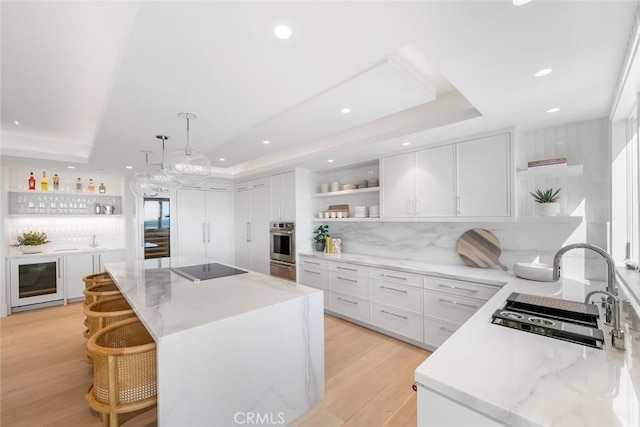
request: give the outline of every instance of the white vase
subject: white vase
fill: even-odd
[[[23,245],[19,247],[20,251],[24,254],[31,254],[43,252],[45,248],[45,245]]]
[[[537,212],[539,216],[555,216],[559,215],[560,207],[558,202],[554,202],[552,203],[537,203],[536,206]]]

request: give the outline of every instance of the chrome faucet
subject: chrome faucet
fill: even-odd
[[[617,295],[617,290],[615,287],[615,263],[609,254],[603,249],[595,245],[584,243],[577,243],[575,244],[571,244],[561,248],[555,255],[553,261],[553,280],[556,281],[560,279],[560,261],[563,255],[570,250],[575,249],[589,249],[601,255],[605,260],[607,264],[607,284],[606,291],[613,295]]]
[[[605,309],[606,316],[609,320],[611,317],[611,311],[613,311],[613,318],[611,334],[611,345],[616,348],[624,349],[624,331],[621,327],[621,311],[620,313],[621,306],[619,297],[607,291],[595,290],[588,293],[585,298],[585,304],[589,304],[591,297],[596,294],[604,294],[607,298],[603,300],[603,306]],[[610,306],[609,300],[614,301]]]
[[[98,244],[96,240],[96,235],[94,234],[93,233],[92,238],[90,245],[91,248],[95,248],[99,245]]]

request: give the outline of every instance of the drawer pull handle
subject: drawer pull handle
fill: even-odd
[[[460,306],[473,309],[477,309],[479,308],[478,306],[469,304],[461,303],[453,301],[440,298],[438,301],[445,303],[451,304],[453,305]]]
[[[439,329],[439,330],[452,334],[456,331],[447,328],[443,326],[442,326]]]
[[[389,312],[385,310],[380,310],[381,313],[389,315],[396,317],[401,318],[405,320],[408,320],[408,317]]]
[[[447,288],[451,289],[464,291],[472,293],[476,293],[478,292],[477,290],[469,289],[464,288],[446,284],[439,284],[438,286],[442,288]]]
[[[406,294],[409,292],[405,290],[397,289],[383,286],[379,287],[382,289],[386,289],[392,291],[399,292],[405,294]]]
[[[337,266],[336,269],[346,270],[348,271],[357,272],[357,269],[343,267],[341,266]]]
[[[358,303],[357,301],[351,301],[344,299],[340,297],[338,297],[337,300],[349,303],[355,305],[359,304]]]
[[[339,276],[337,276],[337,280],[338,279],[354,283],[357,283],[358,281],[359,280],[355,280],[346,278]]]
[[[318,275],[322,273],[318,272],[307,270],[305,268],[304,272],[305,272]]]
[[[313,262],[305,260],[304,262],[308,264],[316,265],[320,265],[320,263],[318,262]]]
[[[385,277],[395,279],[401,280],[405,280],[406,282],[407,278],[406,277],[402,277],[398,276],[388,275],[383,273],[382,275],[381,273],[381,277]]]

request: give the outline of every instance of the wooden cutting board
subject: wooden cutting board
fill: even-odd
[[[475,228],[467,231],[462,234],[457,243],[457,252],[461,259],[468,265],[474,267],[485,268],[495,264],[505,271],[509,271],[507,267],[500,263],[499,259],[501,252],[501,245],[497,236],[488,230],[479,228]]]

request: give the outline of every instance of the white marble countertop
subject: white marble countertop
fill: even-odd
[[[424,274],[438,277],[462,280],[473,280],[474,282],[490,284],[502,286],[508,281],[515,276],[511,273],[506,273],[498,268],[475,268],[464,265],[442,264],[437,264],[425,263],[408,260],[346,253],[342,253],[340,256],[332,255],[328,255],[323,252],[310,252],[306,253],[299,253],[300,256],[312,257],[329,261],[341,261],[366,266],[419,274]]]
[[[252,272],[202,281],[196,283],[173,272],[167,268],[196,264],[173,258],[160,260],[132,261],[105,264],[106,268],[129,303],[158,343],[166,336],[270,306],[282,303],[307,295],[321,291],[272,276]]]
[[[25,258],[41,256],[52,256],[85,252],[103,252],[110,251],[123,250],[126,248],[120,247],[113,247],[99,246],[95,248],[89,247],[61,248],[47,249],[42,252],[31,254],[24,254],[19,251],[19,249],[12,248],[7,258]]]
[[[362,265],[451,278],[504,285],[501,290],[425,361],[416,369],[415,378],[417,382],[458,402],[505,424],[519,426],[621,426],[640,427],[640,331],[632,331],[625,312],[626,352],[613,349],[600,350],[491,324],[492,312],[504,306],[506,299],[513,291],[579,301],[591,290],[605,288],[602,282],[586,283],[565,278],[558,282],[538,282],[521,279],[495,268],[480,269],[459,265],[439,265],[388,258],[382,258],[343,253],[338,257],[318,252],[299,254],[329,260],[344,261]],[[622,282],[640,286],[640,275],[630,271]],[[627,288],[621,285],[620,293],[626,295]],[[632,305],[637,309],[632,297]]]

